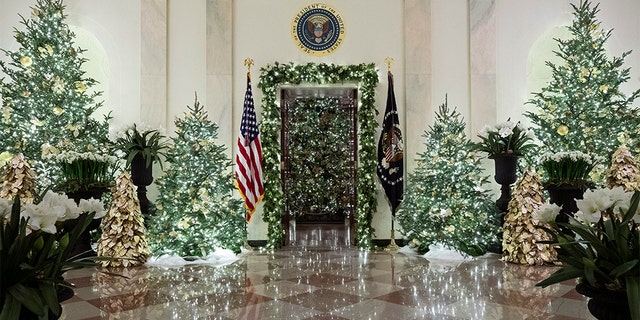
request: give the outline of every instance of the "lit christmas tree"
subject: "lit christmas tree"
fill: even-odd
[[[464,133],[466,125],[457,111],[449,111],[446,101],[436,114],[435,122],[424,135],[426,152],[418,154],[417,167],[409,176],[403,204],[397,216],[405,237],[421,253],[428,251],[431,244],[439,244],[472,256],[477,256],[485,253],[489,245],[497,241],[498,228],[495,222],[497,215],[496,205],[489,197],[489,193],[479,187],[487,181],[488,177],[483,174],[478,158],[471,150],[471,142]]]
[[[574,9],[574,21],[568,28],[573,37],[568,40],[558,40],[558,50],[554,53],[565,61],[559,66],[550,62],[545,63],[552,71],[553,78],[548,85],[535,95],[529,102],[540,109],[536,112],[527,112],[526,116],[538,127],[536,133],[540,141],[544,142],[543,151],[555,152],[576,150],[609,158],[620,143],[625,143],[631,146],[638,146],[640,131],[640,113],[637,108],[632,108],[631,104],[640,94],[640,90],[635,91],[628,98],[620,90],[620,86],[629,79],[629,68],[623,69],[622,66],[625,58],[631,51],[623,53],[621,57],[608,58],[604,46],[612,31],[603,31],[595,17],[599,10],[597,5],[591,9],[589,1],[583,1],[579,7],[572,5]]]
[[[176,136],[172,138],[173,145],[167,153],[166,161],[170,166],[162,177],[157,180],[159,195],[156,215],[149,220],[150,242],[153,252],[159,254],[173,254],[181,256],[206,256],[214,252],[217,248],[228,249],[239,252],[244,240],[244,209],[242,200],[232,198],[235,188],[233,184],[234,178],[231,169],[232,161],[225,156],[225,147],[216,144],[218,126],[209,120],[203,106],[199,104],[196,97],[195,103],[183,117],[175,120],[176,128]]]
[[[29,19],[22,18],[21,24],[25,27],[24,31],[15,30],[15,38],[21,47],[16,51],[3,50],[10,61],[0,62],[0,69],[8,78],[10,82],[2,82],[2,121],[0,121],[0,140],[3,144],[1,149],[14,153],[23,153],[39,176],[39,186],[44,187],[55,178],[56,167],[46,164],[42,152],[56,152],[67,150],[79,152],[94,152],[105,143],[108,133],[108,121],[95,121],[91,116],[102,104],[94,101],[102,92],[91,92],[90,88],[96,84],[95,80],[85,76],[82,66],[87,60],[81,56],[84,50],[74,46],[74,34],[65,22],[66,17],[61,0],[38,0]]]

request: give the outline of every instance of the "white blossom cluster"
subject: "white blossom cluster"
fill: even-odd
[[[533,140],[535,137],[533,130],[524,128],[524,126],[519,122],[516,123],[510,120],[497,124],[494,126],[486,125],[479,131],[478,136],[482,138],[487,138],[491,134],[498,134],[502,138],[508,137],[514,133],[514,130],[521,132],[529,138]]]
[[[28,227],[31,231],[41,230],[46,233],[55,234],[57,231],[56,223],[78,218],[81,213],[86,212],[96,212],[94,219],[102,218],[106,213],[103,202],[99,200],[93,199],[81,199],[78,206],[73,199],[69,199],[65,194],[53,192],[50,189],[44,196],[41,202],[37,204],[26,204],[22,206],[20,214],[21,218],[26,218]],[[0,198],[0,216],[3,217],[3,221],[8,221],[10,220],[13,201]]]
[[[119,126],[120,127],[111,127],[109,131],[109,141],[116,142],[120,139],[129,140],[129,137],[132,137],[136,135],[140,135],[150,131],[157,131],[164,136],[165,131],[162,127],[158,128],[154,128],[147,123],[141,122],[142,123],[137,123]]]
[[[599,221],[603,212],[611,211],[616,214],[625,214],[629,209],[633,192],[627,192],[621,187],[616,187],[611,189],[606,188],[591,190],[587,190],[584,194],[582,199],[576,199],[576,204],[579,210],[578,212],[574,213],[574,217],[577,222],[590,224]],[[554,204],[545,203],[536,211],[531,215],[534,220],[545,222],[553,222],[562,208]],[[640,224],[640,210],[634,214],[633,220]]]
[[[594,165],[604,161],[603,157],[596,155],[591,155],[584,153],[580,151],[569,151],[567,152],[545,153],[540,158],[540,162],[543,163],[552,161],[557,163],[564,161],[569,160],[573,162],[583,161],[590,165]]]
[[[80,153],[75,151],[65,151],[57,154],[55,153],[48,153],[44,158],[49,159],[59,162],[73,163],[75,161],[84,160],[88,160],[98,162],[107,163],[111,164],[116,162],[117,157],[110,155],[103,155],[91,152],[84,152]]]

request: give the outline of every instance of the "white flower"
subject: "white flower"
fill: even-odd
[[[79,214],[82,212],[73,199],[68,198],[65,194],[53,192],[54,191],[49,190],[45,195],[40,203],[40,205],[52,207],[60,207],[64,208],[64,213],[60,216],[59,216],[57,221],[64,221],[78,218]]]
[[[509,136],[513,133],[513,128],[506,127],[502,127],[498,132],[500,136],[500,137],[505,138]]]
[[[583,213],[585,221],[593,222],[597,222],[601,216],[601,212],[606,210],[612,207],[613,203],[606,189],[598,189],[596,190],[587,190],[584,194],[582,199],[577,199],[576,204],[579,210]]]
[[[633,195],[633,192],[629,192],[625,191],[622,187],[619,186],[611,189],[606,189],[610,200],[612,201],[613,205],[612,209],[615,214],[620,214],[620,213],[624,215],[629,209],[631,203],[631,199]]]
[[[64,206],[56,205],[58,206],[51,206],[42,202],[39,204],[29,204],[25,205],[24,211],[20,213],[23,217],[28,218],[28,225],[31,230],[41,230],[47,233],[55,234],[57,230],[55,224],[59,217],[63,216],[65,212]]]
[[[531,218],[538,221],[543,222],[551,222],[555,221],[556,217],[560,213],[561,207],[555,204],[543,203],[536,211],[532,213]]]
[[[91,198],[89,199],[81,199],[79,205],[81,211],[84,212],[95,212],[96,214],[94,217],[94,219],[102,218],[106,213],[106,211],[104,207],[104,205],[101,200],[93,199],[95,198]]]
[[[488,125],[484,125],[482,129],[479,131],[478,135],[483,138],[486,138],[488,136],[489,132],[493,131],[493,129],[492,127]]]

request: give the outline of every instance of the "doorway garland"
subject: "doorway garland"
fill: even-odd
[[[282,245],[285,232],[282,220],[284,213],[284,198],[280,173],[281,148],[279,143],[281,128],[281,115],[279,105],[276,101],[278,86],[284,84],[335,84],[349,82],[358,83],[360,105],[357,112],[358,130],[357,202],[356,223],[356,236],[358,247],[367,249],[372,247],[372,238],[375,231],[371,225],[373,215],[377,209],[375,179],[377,150],[374,138],[377,127],[376,117],[378,112],[375,106],[375,91],[378,81],[378,74],[374,64],[342,65],[309,63],[304,65],[283,64],[277,62],[262,68],[258,86],[262,91],[262,119],[260,123],[261,141],[263,152],[263,166],[265,197],[263,209],[263,221],[267,222],[268,248],[273,249],[278,248]]]

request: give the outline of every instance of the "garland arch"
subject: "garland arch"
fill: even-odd
[[[263,92],[262,103],[262,119],[260,123],[261,141],[263,152],[263,167],[265,195],[265,202],[263,208],[263,219],[268,225],[268,248],[275,249],[281,246],[285,233],[282,223],[284,212],[284,198],[280,173],[280,164],[281,150],[279,140],[281,129],[281,113],[276,98],[278,85],[307,83],[316,84],[335,84],[347,82],[358,82],[360,101],[357,112],[358,126],[358,150],[357,187],[356,236],[358,247],[367,249],[372,247],[372,238],[375,230],[371,226],[372,218],[377,209],[375,178],[377,153],[374,135],[378,126],[375,118],[378,114],[375,104],[375,89],[378,83],[378,74],[374,64],[341,65],[308,63],[304,65],[280,64],[276,62],[260,69],[261,74],[258,86]]]

